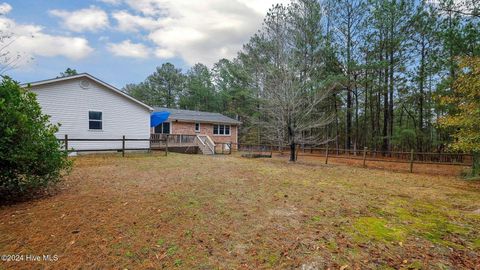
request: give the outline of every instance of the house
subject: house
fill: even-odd
[[[210,142],[214,149],[217,144],[225,145],[229,144],[232,148],[236,148],[238,143],[238,129],[241,122],[218,113],[196,111],[166,108],[156,107],[153,112],[169,112],[170,114],[167,120],[164,122],[151,129],[152,134],[169,134],[178,135],[197,136],[206,143]]]
[[[34,82],[21,86],[28,87],[37,94],[37,99],[44,114],[50,115],[50,121],[54,124],[58,123],[61,125],[56,135],[61,140],[67,134],[69,139],[121,139],[123,135],[128,139],[150,139],[150,115],[153,109],[147,105],[133,98],[114,87],[86,73]],[[122,141],[68,141],[69,149],[79,150],[122,149]],[[149,141],[127,141],[125,148],[145,149],[149,148]]]

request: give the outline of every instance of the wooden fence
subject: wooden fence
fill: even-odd
[[[134,139],[126,138],[126,136],[122,136],[122,138],[116,139],[86,139],[70,138],[66,134],[63,139],[57,139],[64,143],[64,149],[67,153],[74,152],[121,152],[124,157],[126,151],[151,151],[151,145],[154,143],[165,142],[165,155],[168,155],[168,140],[163,138]],[[77,149],[69,148],[69,142],[121,142],[121,148],[103,148],[81,149]],[[126,147],[126,142],[149,142],[149,148],[130,148]]]
[[[192,146],[194,143],[195,135],[150,134],[152,135],[149,139],[136,139],[126,138],[126,136],[122,136],[122,138],[114,139],[87,139],[69,138],[67,134],[61,139],[57,139],[64,143],[64,149],[67,153],[76,152],[121,152],[124,157],[126,151],[148,151],[161,149],[165,151],[165,155],[168,155],[169,147],[171,148],[188,146]],[[121,142],[121,147],[115,148],[103,148],[81,149],[68,148],[71,142]],[[221,143],[215,142],[215,154],[232,154],[232,143]],[[127,147],[127,142],[149,142],[149,148],[137,148]]]

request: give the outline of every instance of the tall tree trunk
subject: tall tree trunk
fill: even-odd
[[[358,90],[356,82],[356,75],[355,78],[355,88],[354,92],[355,96],[355,129],[354,144],[356,149],[358,149],[359,135],[360,134],[359,129],[359,103]]]
[[[389,58],[389,133],[388,131],[390,139],[393,135],[394,125],[394,70],[395,61],[394,57],[395,45],[395,38],[396,34],[394,29],[396,20],[393,18],[397,15],[392,14],[392,16],[390,19],[390,32],[388,44]],[[391,143],[389,139],[389,150],[392,150],[390,143]]]
[[[369,112],[370,119],[371,117],[372,119],[371,111],[368,111],[368,102],[371,102],[371,91],[369,91],[368,78],[368,71],[366,67],[365,69],[365,85],[364,96],[365,96],[363,112],[364,110],[364,116],[362,128],[363,130],[363,145],[365,148],[368,144],[367,139],[369,137],[367,126],[367,121],[368,117],[367,112]],[[366,63],[368,63],[368,59],[366,59]]]
[[[419,134],[417,137],[417,149],[422,152],[423,148],[424,126],[424,92],[425,70],[425,42],[424,37],[422,37],[421,50],[421,54],[419,76],[419,111],[418,126]]]
[[[389,81],[389,133],[388,131],[390,139],[393,136],[394,126],[394,53],[393,48],[390,48],[390,60]],[[391,150],[390,140],[389,141],[389,150]]]
[[[335,131],[336,135],[335,133],[335,144],[337,153],[338,155],[339,143],[339,121],[338,112],[337,101],[336,94],[333,94],[334,103],[335,117]]]
[[[289,124],[288,127],[288,133],[290,144],[290,160],[291,162],[295,162],[296,160],[296,147],[295,138],[293,130],[291,126],[291,124]]]
[[[351,33],[352,29],[351,15],[350,8],[348,8],[349,12],[348,11],[347,26],[347,60],[346,66],[347,80],[347,100],[346,123],[346,136],[345,149],[351,149],[351,142],[352,120],[352,91],[351,86],[352,82],[351,77],[351,62],[352,38]]]
[[[351,136],[352,116],[352,94],[350,88],[350,86],[347,86],[347,102],[346,121],[346,131],[345,129],[346,135],[345,148],[348,149],[352,148],[351,147]]]
[[[388,131],[389,119],[389,94],[388,87],[389,71],[387,66],[384,70],[384,74],[383,91],[383,101],[384,99],[383,108],[383,130],[382,134],[383,138],[382,151],[385,152],[384,154],[388,151],[389,147]],[[385,56],[388,56],[387,52]],[[384,58],[387,59],[387,57]]]
[[[379,88],[376,92],[377,96],[376,108],[375,126],[376,136],[377,141],[375,143],[375,150],[379,149],[379,141],[381,133],[380,132],[380,121],[382,109],[381,108],[381,100],[382,96],[381,92],[382,78],[382,73],[383,72],[379,71],[378,84]]]

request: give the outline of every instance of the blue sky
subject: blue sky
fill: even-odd
[[[4,33],[11,33],[13,43],[5,49],[11,55],[20,55],[21,59],[17,63],[16,68],[5,73],[22,83],[56,77],[68,67],[73,68],[80,72],[87,72],[119,88],[128,83],[137,83],[143,80],[163,63],[170,62],[185,70],[197,62],[201,62],[211,66],[221,58],[231,58],[260,26],[264,15],[271,5],[278,2],[286,3],[288,0],[156,0],[93,0],[89,1],[35,0],[0,1],[0,30]]]

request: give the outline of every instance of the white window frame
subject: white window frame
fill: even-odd
[[[88,130],[94,132],[99,132],[104,130],[103,119],[103,117],[104,115],[102,110],[89,109],[91,110],[88,110]],[[90,123],[91,121],[96,122],[100,122],[102,127],[101,129],[90,129]],[[101,113],[101,120],[94,119],[90,119],[90,112],[97,112]]]
[[[195,128],[195,132],[198,133],[201,131],[201,123],[197,122],[195,124],[194,122]],[[198,124],[198,128],[197,130],[197,126]]]
[[[231,136],[231,125],[225,124],[215,124],[214,123],[212,132],[214,136]],[[229,128],[229,133],[227,134],[225,134],[225,130],[227,130],[224,128],[228,126]],[[220,133],[220,126],[223,126],[223,134]],[[214,134],[215,128],[216,125],[217,127],[218,134]]]

